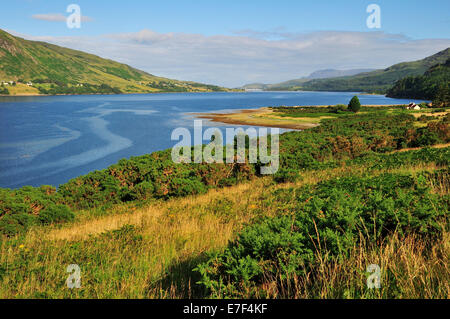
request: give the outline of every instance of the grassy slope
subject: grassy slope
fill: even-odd
[[[155,76],[114,61],[101,58],[94,55],[42,42],[30,41],[15,37],[0,29],[0,80],[11,81],[20,79],[26,81],[37,79],[49,79],[69,84],[85,83],[96,84],[105,84],[118,88],[124,92],[159,92],[166,91],[158,86],[162,83],[172,85],[191,91],[202,91],[221,90],[222,88],[195,83],[173,80]],[[153,86],[146,86],[149,82]]]
[[[410,62],[399,63],[383,70],[378,70],[359,74],[354,76],[340,77],[328,79],[320,79],[309,81],[304,80],[306,79],[292,80],[277,84],[270,85],[268,89],[273,90],[281,89],[300,90],[329,91],[344,91],[385,93],[396,81],[408,76],[415,76],[424,74],[433,65],[444,63],[450,56],[450,48],[448,48],[436,54],[421,60]]]
[[[414,174],[437,169],[434,163],[420,163],[393,169],[369,169],[367,165],[347,166],[304,173],[301,182],[274,185],[270,178],[256,179],[247,183],[220,190],[211,190],[208,194],[173,200],[139,208],[127,206],[117,207],[104,216],[97,216],[91,212],[81,215],[76,222],[62,228],[52,227],[35,228],[24,237],[0,243],[0,270],[3,266],[3,279],[0,291],[1,298],[186,298],[207,296],[202,288],[195,284],[199,279],[198,274],[191,270],[206,259],[205,252],[221,251],[243,226],[264,216],[274,216],[289,208],[274,195],[276,190],[315,184],[324,180],[368,174],[375,176],[385,172],[406,172]],[[274,287],[268,281],[265,292],[271,297],[304,298],[345,298],[353,296],[344,294],[352,287],[366,298],[385,297],[391,293],[389,282],[394,282],[402,290],[403,298],[449,298],[448,275],[444,266],[450,252],[448,242],[449,234],[445,233],[444,238],[429,249],[415,236],[403,237],[394,234],[377,247],[356,246],[349,258],[337,263],[323,261],[320,275],[313,281],[300,279],[290,290]],[[378,263],[390,276],[383,278],[383,288],[376,296],[365,288],[365,267],[372,263]],[[82,268],[82,289],[69,290],[65,286],[66,273],[65,266],[73,263],[80,264]],[[434,191],[448,193],[448,188],[442,185],[432,185]],[[313,284],[315,289],[302,289]]]

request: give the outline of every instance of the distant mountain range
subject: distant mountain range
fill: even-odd
[[[345,76],[349,76],[357,74],[364,72],[369,72],[375,69],[356,69],[346,70],[326,69],[322,69],[324,70],[319,70],[312,73],[309,76],[276,84],[271,84],[255,83],[244,85],[241,89],[261,89],[266,90],[271,88],[275,86],[279,88],[282,87],[289,87],[294,86],[298,83],[303,83],[309,80],[318,79],[338,77]]]
[[[174,80],[156,76],[120,63],[90,54],[42,42],[26,40],[12,35],[0,29],[0,85],[4,82],[14,82],[14,86],[8,85],[10,94],[19,94],[23,91],[30,94],[35,93],[59,94],[96,93],[141,93],[164,92],[194,92],[217,91],[228,91],[228,89],[212,85],[208,85],[192,82]]]
[[[339,91],[377,93],[386,93],[397,81],[409,76],[418,76],[422,75],[430,68],[436,65],[445,63],[450,56],[450,47],[444,50],[424,59],[412,62],[405,62],[394,65],[385,69],[372,71],[368,70],[349,70],[345,71],[333,70],[323,70],[315,72],[305,78],[290,80],[285,82],[274,84],[252,84],[243,86],[244,89],[281,90],[329,91]],[[355,71],[357,74],[350,74]],[[347,72],[347,75],[342,75]]]

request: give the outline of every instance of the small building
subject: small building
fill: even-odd
[[[413,102],[412,102],[405,108],[408,110],[419,110],[421,109],[419,105],[418,105]]]

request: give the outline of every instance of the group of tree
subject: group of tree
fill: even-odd
[[[64,83],[58,82],[57,83],[53,82],[40,82],[43,83],[51,83],[49,88],[42,86],[38,86],[38,89],[41,94],[55,95],[56,94],[119,94],[123,92],[116,87],[112,87],[106,84],[102,84],[98,85],[85,83],[78,85],[69,85]],[[39,83],[38,81],[34,83]]]
[[[396,82],[394,86],[388,91],[387,95],[388,97],[401,98],[432,100],[435,107],[444,107],[450,105],[450,58],[445,63],[436,65],[430,68],[424,75],[411,77],[407,77]]]
[[[8,89],[2,84],[0,87],[0,95],[8,95],[10,94]]]

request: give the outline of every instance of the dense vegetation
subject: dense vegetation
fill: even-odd
[[[61,204],[61,196],[57,193],[55,188],[50,186],[43,186],[38,188],[28,187],[24,187],[18,190],[14,190],[0,189],[0,232],[6,235],[13,235],[19,232],[23,232],[31,226],[39,224],[47,224],[63,222],[73,220],[74,216],[73,212],[66,206]]]
[[[2,85],[0,87],[0,94],[3,95],[9,95],[9,90],[5,87]]]
[[[413,116],[416,112],[397,107],[361,108],[358,113],[351,112],[346,106],[275,108],[277,115],[291,117],[325,117],[317,128],[284,133],[280,137],[280,170],[271,177],[258,177],[258,164],[173,164],[168,150],[122,160],[106,169],[75,178],[57,189],[48,186],[0,190],[0,296],[45,298],[62,297],[100,298],[123,297],[243,297],[384,298],[405,297],[448,298],[449,272],[444,268],[448,242],[449,176],[450,147],[436,148],[428,147],[450,142],[450,116],[424,109],[421,116]],[[60,266],[73,263],[83,265],[83,290],[70,291],[64,287],[65,274]],[[384,285],[380,291],[367,290],[365,283],[365,266],[379,262],[382,267]]]
[[[407,77],[396,82],[394,86],[388,91],[387,96],[397,98],[408,98],[429,100],[433,101],[434,106],[441,107],[450,105],[450,58],[444,63],[431,67],[424,75],[412,77]]]
[[[58,85],[51,83],[49,88],[45,88],[44,86],[37,86],[40,93],[43,94],[48,94],[52,95],[61,94],[119,94],[123,92],[120,89],[113,87],[108,86],[110,85],[105,84],[97,85],[85,83],[85,84],[77,86],[69,86],[63,83]]]
[[[123,64],[79,51],[69,49],[43,42],[29,41],[12,35],[0,29],[0,81],[20,80],[21,84],[32,80],[45,81],[53,84],[53,87],[40,85],[36,86],[35,93],[54,94],[79,94],[102,93],[120,93],[185,92],[227,91],[227,89],[198,83],[174,80],[155,76]],[[84,87],[76,87],[82,83]]]
[[[282,189],[275,194],[273,201],[283,203],[283,212],[274,218],[266,218],[255,224],[247,227],[228,246],[224,252],[214,255],[206,263],[199,265],[198,270],[202,276],[201,283],[216,297],[267,297],[267,293],[262,287],[265,282],[280,286],[303,276],[319,265],[321,258],[327,258],[332,261],[348,258],[353,248],[363,240],[365,245],[374,245],[382,242],[394,232],[403,237],[412,233],[430,240],[438,239],[443,231],[443,224],[448,217],[449,205],[448,197],[444,197],[431,193],[426,179],[436,183],[443,179],[448,180],[448,169],[414,176],[410,174],[385,174],[374,177],[351,177],[320,182],[316,185],[296,188]],[[396,287],[389,287],[388,298],[399,297],[396,293]],[[362,297],[357,294],[352,295],[357,298]]]

